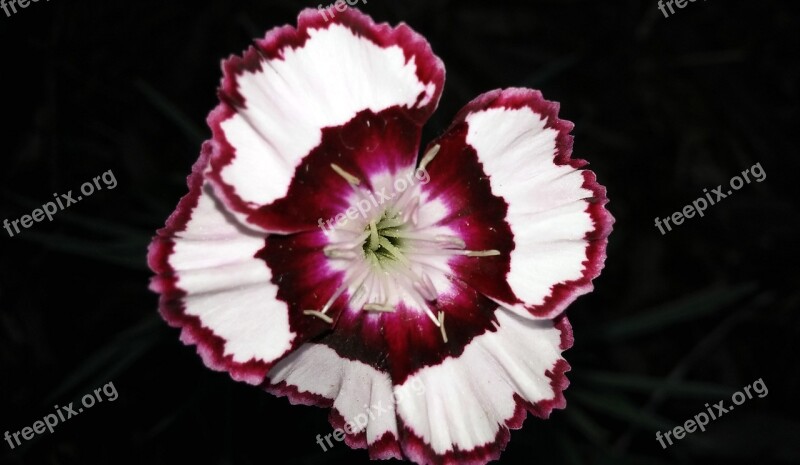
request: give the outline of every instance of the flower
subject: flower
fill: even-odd
[[[460,112],[448,130],[420,152],[421,127],[436,108],[444,85],[444,67],[424,38],[406,26],[379,25],[353,8],[326,22],[314,9],[300,13],[297,28],[286,26],[271,31],[241,56],[225,60],[219,105],[207,118],[213,133],[188,179],[189,191],[150,246],[149,263],[155,274],[151,287],[161,294],[160,311],[168,323],[181,329],[182,342],[194,345],[208,366],[299,403],[331,407],[331,424],[345,430],[345,440],[351,447],[368,448],[371,458],[406,458],[419,463],[485,463],[498,457],[509,439],[509,429],[520,428],[527,412],[543,418],[564,405],[567,363],[560,354],[572,345],[572,331],[563,310],[580,295],[589,292],[603,265],[612,218],[605,208],[605,191],[582,161],[571,158],[573,124],[558,118],[558,106],[529,89],[494,90],[475,99]]]

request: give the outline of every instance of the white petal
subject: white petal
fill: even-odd
[[[455,450],[468,451],[494,442],[501,428],[506,428],[518,409],[515,395],[533,404],[554,399],[561,394],[554,391],[546,371],[552,370],[561,358],[561,333],[550,321],[524,319],[501,310],[497,310],[498,330],[478,336],[468,345],[461,356],[421,370],[410,377],[402,386],[424,385],[425,396],[408,396],[398,404],[398,412],[405,425],[433,449],[438,456]]]
[[[244,363],[250,361],[272,362],[290,349],[296,335],[290,330],[287,305],[276,298],[277,288],[271,281],[271,272],[264,261],[255,257],[256,253],[265,246],[265,236],[245,229],[225,214],[211,191],[210,186],[206,185],[184,229],[175,234],[172,254],[168,258],[168,264],[175,272],[177,289],[185,292],[186,296],[182,299],[183,311],[186,315],[198,317],[202,326],[224,341],[224,356],[230,356],[235,363]]]
[[[356,433],[366,430],[367,444],[372,444],[387,433],[391,434],[394,438],[398,437],[394,395],[391,381],[388,374],[362,362],[342,358],[334,350],[323,344],[307,343],[275,365],[269,373],[271,384],[285,383],[296,388],[302,394],[309,394],[333,400],[333,408],[348,422],[354,424]]]
[[[493,194],[506,199],[509,209],[506,218],[514,235],[515,247],[511,254],[510,269],[507,279],[515,295],[528,306],[542,305],[551,294],[553,285],[583,279],[586,272],[587,248],[589,243],[585,236],[597,228],[588,210],[588,199],[596,194],[584,187],[585,179],[582,171],[568,165],[559,165],[555,162],[557,130],[545,127],[547,120],[527,107],[516,109],[492,108],[470,114],[466,119],[469,126],[467,141],[475,150],[489,177]],[[510,307],[520,314],[528,314],[523,308]],[[574,297],[586,290],[578,289]]]
[[[306,155],[321,142],[322,128],[340,126],[352,119],[357,113],[367,109],[378,112],[394,106],[417,108],[429,103],[437,87],[418,78],[415,57],[407,60],[400,46],[382,47],[342,25],[332,23],[325,29],[310,29],[310,38],[299,48],[285,47],[282,57],[261,62],[261,70],[237,75],[238,91],[244,98],[246,107],[221,124],[224,135],[236,152],[233,161],[222,168],[221,177],[224,183],[233,186],[238,196],[252,206],[269,204],[285,195],[297,166]],[[418,96],[425,94],[423,101],[418,103]]]

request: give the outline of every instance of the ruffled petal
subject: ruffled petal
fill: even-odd
[[[423,188],[434,195],[460,188],[451,198],[475,197],[473,187],[454,188],[454,178],[462,177],[461,184],[488,182],[492,195],[502,199],[500,206],[482,201],[483,207],[474,209],[485,217],[488,211],[504,213],[504,224],[492,226],[496,221],[455,217],[470,227],[460,227],[466,242],[477,241],[479,248],[488,247],[502,251],[504,256],[481,260],[488,268],[476,268],[466,258],[455,264],[461,271],[461,276],[477,289],[519,315],[540,318],[550,318],[560,313],[579,296],[592,290],[592,280],[599,275],[604,263],[607,239],[614,219],[605,208],[607,201],[604,188],[597,183],[591,171],[581,169],[587,162],[571,158],[572,138],[569,133],[574,125],[558,118],[558,104],[544,100],[539,92],[527,89],[510,89],[490,92],[479,97],[462,110],[447,133],[434,142],[442,147],[436,159],[429,167],[431,182]],[[463,165],[473,165],[481,171],[477,182],[459,173]],[[510,229],[512,243],[507,245],[501,232],[506,228]]]
[[[185,344],[196,345],[198,352],[211,369],[230,372],[232,378],[254,384],[261,383],[270,367],[279,359],[307,340],[327,328],[320,322],[294,319],[285,303],[276,298],[278,290],[270,269],[257,255],[265,246],[266,234],[248,229],[237,222],[218,201],[210,186],[204,181],[203,173],[208,167],[209,148],[207,143],[189,179],[190,192],[180,201],[178,208],[150,245],[148,260],[150,267],[158,274],[152,279],[151,288],[160,294],[160,312],[171,325],[182,329],[181,337]]]
[[[484,464],[499,457],[510,437],[509,430],[521,428],[527,411],[540,418],[548,418],[553,409],[565,407],[563,391],[569,384],[565,374],[570,367],[560,354],[572,345],[572,331],[567,318],[561,317],[555,321],[525,319],[501,309],[491,331],[473,339],[460,356],[449,358],[441,363],[421,369],[401,383],[394,383],[388,372],[369,364],[345,357],[325,344],[308,343],[278,363],[270,372],[265,389],[277,395],[287,396],[292,403],[333,408],[330,415],[332,427],[344,430],[344,441],[352,448],[368,448],[371,459],[406,458],[420,464]],[[337,443],[331,430],[331,435],[323,434],[317,438],[324,450]]]
[[[335,147],[322,146],[324,129],[344,126],[365,112],[375,115],[389,109],[395,109],[417,126],[416,134],[410,134],[412,141],[417,144],[420,127],[438,104],[444,80],[444,67],[425,40],[404,24],[394,28],[385,24],[377,25],[368,17],[354,9],[349,9],[327,22],[317,10],[306,10],[300,14],[297,29],[286,27],[273,30],[244,53],[243,57],[233,57],[224,63],[224,77],[220,91],[221,104],[209,117],[214,140],[210,177],[225,204],[238,215],[251,221],[255,211],[284,197],[298,174],[302,160],[315,151],[323,151],[333,160]],[[285,226],[265,224],[259,226],[267,231],[288,232]]]
[[[569,384],[564,374],[570,367],[560,354],[572,345],[572,332],[568,321],[563,317],[556,321],[526,319],[505,311],[497,311],[496,329],[474,339],[461,356],[421,370],[409,378],[401,387],[424,385],[424,395],[409,395],[398,403],[398,413],[402,425],[403,453],[418,464],[484,464],[499,457],[510,437],[509,429],[520,429],[527,411],[541,418],[547,418],[553,409],[565,407],[563,391]]]
[[[332,407],[330,418],[332,427],[342,430],[338,437],[354,448],[368,448],[371,459],[402,458],[399,442],[397,418],[395,408],[396,400],[400,394],[394,390],[389,375],[367,364],[342,357],[329,347],[322,344],[308,343],[276,365],[269,373],[269,382],[265,384],[265,389],[277,395],[287,396],[292,403]],[[318,436],[319,445],[325,450],[336,445],[337,441],[332,432]]]
[[[390,198],[399,195],[391,189],[382,188],[372,183],[373,179],[387,177],[412,170],[417,157],[420,137],[420,126],[409,120],[402,110],[394,108],[375,114],[365,110],[343,126],[323,129],[322,142],[301,162],[285,196],[270,204],[262,206],[249,215],[248,222],[264,229],[295,232],[333,228],[338,215],[346,216],[349,208],[357,209],[362,220],[370,212],[378,211],[385,201],[379,193]],[[359,190],[376,194],[358,196],[342,172],[359,180]],[[350,218],[356,215],[355,210],[351,210]]]

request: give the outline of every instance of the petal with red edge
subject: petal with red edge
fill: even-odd
[[[152,288],[161,293],[160,304],[161,313],[171,325],[182,329],[182,340],[187,344],[194,344],[209,368],[229,371],[233,378],[253,384],[261,383],[268,370],[276,361],[306,340],[325,328],[324,324],[303,320],[305,326],[293,324],[285,303],[276,299],[278,288],[273,282],[271,270],[256,255],[265,246],[265,234],[242,227],[221,205],[202,175],[207,166],[209,148],[207,144],[189,179],[190,192],[182,199],[176,211],[151,244],[148,258],[150,266],[157,273],[152,282]]]
[[[560,353],[572,345],[572,331],[565,317],[556,322],[523,318],[501,309],[497,314],[496,329],[474,339],[460,357],[446,360],[439,365],[423,369],[408,379],[401,388],[415,385],[424,387],[423,394],[405,396],[398,404],[398,412],[403,428],[403,451],[406,456],[420,464],[482,464],[497,459],[509,440],[509,429],[521,428],[526,410],[539,417],[548,418],[552,409],[566,406],[562,391],[569,385],[564,373],[570,369]]]
[[[460,267],[467,273],[479,275],[463,278],[477,289],[519,315],[547,318],[557,315],[579,296],[592,290],[592,279],[598,276],[605,260],[605,250],[613,219],[604,206],[607,202],[604,188],[597,183],[591,171],[580,169],[587,163],[571,158],[572,138],[569,134],[573,124],[558,118],[558,104],[544,100],[539,92],[526,89],[508,89],[484,94],[462,110],[447,133],[436,142],[442,147],[436,159],[429,167],[431,183],[424,187],[432,192],[453,188],[453,172],[465,165],[475,165],[488,179],[491,193],[504,201],[504,224],[491,226],[487,220],[487,231],[474,231],[477,222],[469,221],[474,230],[464,230],[464,240],[481,242],[479,247],[490,246],[491,240],[499,243],[493,247],[504,253],[508,248],[496,231],[509,227],[513,243],[507,259],[494,257],[493,271],[504,271],[498,275],[472,269],[461,260]],[[475,194],[462,187],[465,196]]]
[[[353,448],[368,448],[372,459],[402,458],[398,441],[398,427],[391,379],[388,374],[364,363],[343,358],[326,345],[309,343],[303,346],[277,364],[269,373],[269,383],[264,387],[273,394],[286,396],[294,403],[332,407],[330,418],[332,426],[346,432],[346,443]]]
[[[364,110],[376,114],[390,108],[398,108],[419,127],[428,118],[438,103],[444,79],[444,67],[425,40],[405,25],[392,28],[385,24],[377,25],[368,17],[352,8],[327,23],[316,10],[305,10],[299,17],[297,29],[286,27],[271,31],[241,58],[233,57],[224,63],[225,74],[220,94],[223,103],[208,117],[216,143],[210,176],[221,197],[232,210],[244,216],[285,196],[303,159],[323,143],[323,129],[345,125]],[[271,231],[282,231],[278,228],[265,227]]]

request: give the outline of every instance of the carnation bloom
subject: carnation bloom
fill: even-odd
[[[572,344],[572,332],[563,310],[580,295],[589,292],[602,267],[612,219],[605,209],[605,190],[581,160],[571,159],[571,123],[557,118],[558,104],[544,100],[538,91],[522,89],[492,90],[468,104],[442,136],[420,151],[421,128],[437,106],[444,83],[444,68],[425,39],[403,24],[393,28],[350,9],[328,21],[313,9],[300,13],[297,28],[286,26],[271,31],[241,56],[225,60],[219,105],[207,118],[213,132],[189,178],[189,191],[150,246],[149,263],[156,275],[151,286],[161,294],[160,311],[169,324],[182,329],[182,342],[194,345],[208,366],[299,403],[331,407],[330,419],[351,447],[368,448],[371,458],[405,458],[420,463],[482,463],[497,458],[509,439],[509,429],[520,428],[527,412],[546,419],[554,408],[564,408],[567,364],[560,354]],[[330,435],[318,439],[322,448],[332,443]]]

